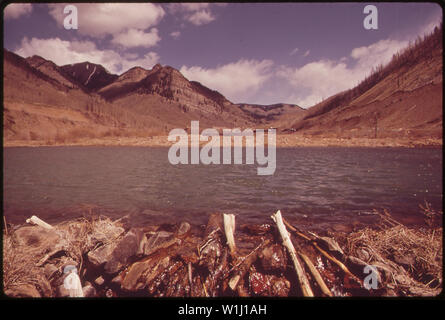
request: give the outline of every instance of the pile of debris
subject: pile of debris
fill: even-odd
[[[274,223],[259,225],[243,225],[235,234],[235,216],[230,214],[211,214],[206,226],[193,226],[186,222],[136,228],[130,228],[124,218],[114,221],[106,217],[84,218],[51,226],[34,216],[27,221],[35,225],[17,226],[4,231],[3,282],[5,294],[12,297],[126,297],[131,296],[154,297],[235,297],[263,296],[276,297],[299,296],[367,296],[436,295],[441,291],[442,279],[425,283],[413,278],[412,270],[386,258],[355,233],[343,240],[343,249],[334,238],[302,231],[288,223],[279,211],[270,217]],[[434,258],[441,262],[442,255],[440,246]]]

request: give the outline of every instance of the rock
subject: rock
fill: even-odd
[[[123,279],[121,283],[121,287],[123,290],[130,291],[135,291],[139,279],[144,272],[153,267],[154,263],[153,259],[147,259],[149,260],[133,263],[128,269],[127,273]]]
[[[124,228],[117,225],[106,220],[100,220],[95,223],[95,227],[92,234],[90,236],[91,241],[94,246],[98,243],[103,243],[115,240],[125,232]]]
[[[147,285],[160,273],[167,267],[171,259],[168,256],[161,259],[159,257],[148,259],[144,261],[137,262],[130,266],[127,273],[124,278],[121,284],[122,289],[128,291],[136,291],[141,289]]]
[[[22,285],[12,288],[14,289],[9,289],[5,291],[5,294],[10,297],[31,298],[40,298],[41,296],[40,292],[37,289],[34,285],[30,284],[20,284]]]
[[[364,272],[366,267],[370,264],[356,257],[352,256],[348,256],[346,260],[346,264],[349,270],[356,275],[359,279],[363,280],[369,273],[368,274]],[[378,278],[378,282],[380,283],[382,279]]]
[[[116,246],[107,260],[104,267],[105,272],[109,274],[113,274],[117,272],[123,268],[127,263],[130,257],[144,254],[144,251],[147,246],[147,240],[144,233],[142,229],[136,228],[132,228],[119,242]]]
[[[176,234],[176,237],[181,238],[182,238],[186,237],[189,233],[191,229],[191,228],[190,224],[186,222],[182,222],[180,225]]]
[[[88,282],[87,281],[85,285],[82,289],[84,294],[84,297],[95,297],[97,293],[95,288]]]
[[[353,256],[348,256],[346,262],[347,266],[352,270],[350,271],[355,271],[356,274],[362,274],[364,269],[368,264],[369,263],[367,263],[361,259]]]
[[[111,284],[115,285],[120,287],[123,280],[123,276],[122,273],[120,273],[111,280]]]
[[[101,286],[103,285],[105,281],[103,277],[101,276],[100,276],[94,280],[94,282],[97,286]]]
[[[40,226],[25,226],[16,230],[13,235],[15,240],[19,246],[25,246],[29,249],[36,251],[36,256],[42,254],[42,255],[52,251],[67,247],[67,243],[59,234],[55,228],[51,229],[47,229]]]
[[[164,231],[159,231],[154,234],[148,239],[144,245],[144,250],[143,248],[144,255],[149,255],[154,253],[158,250],[162,248],[166,248],[182,241],[174,237],[173,233]]]
[[[87,256],[89,261],[94,267],[98,268],[103,265],[108,261],[112,258],[111,257],[112,253],[116,246],[116,244],[114,243],[110,243],[95,249],[95,250],[88,252]]]
[[[384,282],[392,282],[392,276],[395,272],[393,268],[381,262],[375,261],[371,263],[367,263],[360,259],[352,256],[348,256],[346,263],[350,270],[358,276],[358,278],[362,280],[370,274],[371,272],[365,273],[365,267],[370,266],[374,268],[377,272],[377,282],[380,288]]]
[[[328,250],[332,253],[336,255],[338,257],[342,257],[344,256],[344,252],[343,251],[336,241],[334,239],[327,237],[320,237],[316,240],[322,247]]]
[[[284,272],[286,268],[287,262],[287,258],[282,246],[276,244],[267,247],[262,250],[260,257],[261,264],[264,270],[268,272]]]
[[[145,249],[147,246],[147,240],[142,229],[136,228],[132,228],[127,233],[120,241],[106,244],[88,253],[88,260],[96,267],[104,266],[105,272],[109,274],[113,274],[119,271],[127,263],[129,258],[135,256],[143,254]]]

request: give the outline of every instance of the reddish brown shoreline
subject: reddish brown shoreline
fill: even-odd
[[[411,148],[428,147],[442,148],[444,140],[436,138],[413,139],[407,138],[379,138],[375,139],[369,138],[355,138],[307,137],[291,134],[285,135],[277,135],[276,146],[280,148],[291,147],[309,146],[320,147],[403,147]],[[155,146],[170,147],[173,143],[167,140],[167,136],[154,136],[146,138],[125,137],[113,138],[82,139],[64,142],[47,141],[39,140],[34,141],[24,140],[17,140],[13,141],[5,140],[2,146],[9,147],[26,146],[30,147],[45,146]],[[202,145],[207,142],[201,142]]]
[[[228,248],[222,214],[213,214],[205,227],[182,223],[130,228],[124,218],[114,221],[102,216],[65,221],[49,229],[30,225],[10,226],[4,235],[4,286],[6,294],[12,297],[63,297],[71,295],[64,286],[65,268],[68,264],[77,268],[85,296],[123,297],[128,296],[155,297],[228,297],[261,296],[276,297],[303,296],[302,291],[288,252],[283,246],[277,227],[271,219],[260,225],[238,225],[234,234],[236,248],[233,253]],[[408,228],[387,215],[381,214],[381,223],[372,229],[367,227],[353,232],[329,232],[316,234],[308,230],[302,231],[294,224],[286,224],[300,261],[315,296],[434,296],[442,290],[442,227]],[[363,270],[369,264],[377,269],[378,286],[373,289],[366,288]],[[321,277],[327,288],[322,289],[316,273]],[[388,254],[388,249],[392,249],[392,254]],[[421,264],[424,259],[429,264]]]

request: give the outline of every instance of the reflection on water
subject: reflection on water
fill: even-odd
[[[287,216],[308,216],[326,221],[343,222],[353,217],[363,216],[372,213],[373,209],[387,208],[391,211],[406,216],[418,213],[420,204],[427,200],[435,209],[442,210],[442,149],[364,148],[318,148],[314,147],[277,149],[277,166],[274,176],[257,176],[257,165],[171,165],[167,159],[168,148],[126,147],[42,147],[38,148],[4,148],[4,213],[10,222],[23,222],[25,217],[35,213],[52,222],[66,219],[84,212],[89,212],[83,204],[96,205],[94,211],[117,216],[129,213],[140,223],[153,223],[173,221],[182,219],[203,224],[211,211],[238,213],[240,221],[265,223],[278,208]]]

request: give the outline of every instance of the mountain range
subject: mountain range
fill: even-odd
[[[440,138],[442,134],[442,74],[443,70],[442,51],[442,26],[396,55],[387,66],[377,66],[372,73],[357,86],[328,98],[307,110],[292,104],[279,103],[271,105],[236,104],[225,98],[222,94],[195,81],[189,81],[176,69],[158,64],[149,70],[136,66],[120,75],[112,74],[101,65],[85,62],[60,66],[39,56],[24,58],[4,48],[3,54],[3,125],[4,141],[31,141],[36,140],[64,142],[79,138],[91,138],[95,137],[165,135],[173,128],[187,128],[192,120],[199,120],[201,127],[228,128],[260,128],[277,127],[278,133],[320,137],[367,138],[385,137]]]

